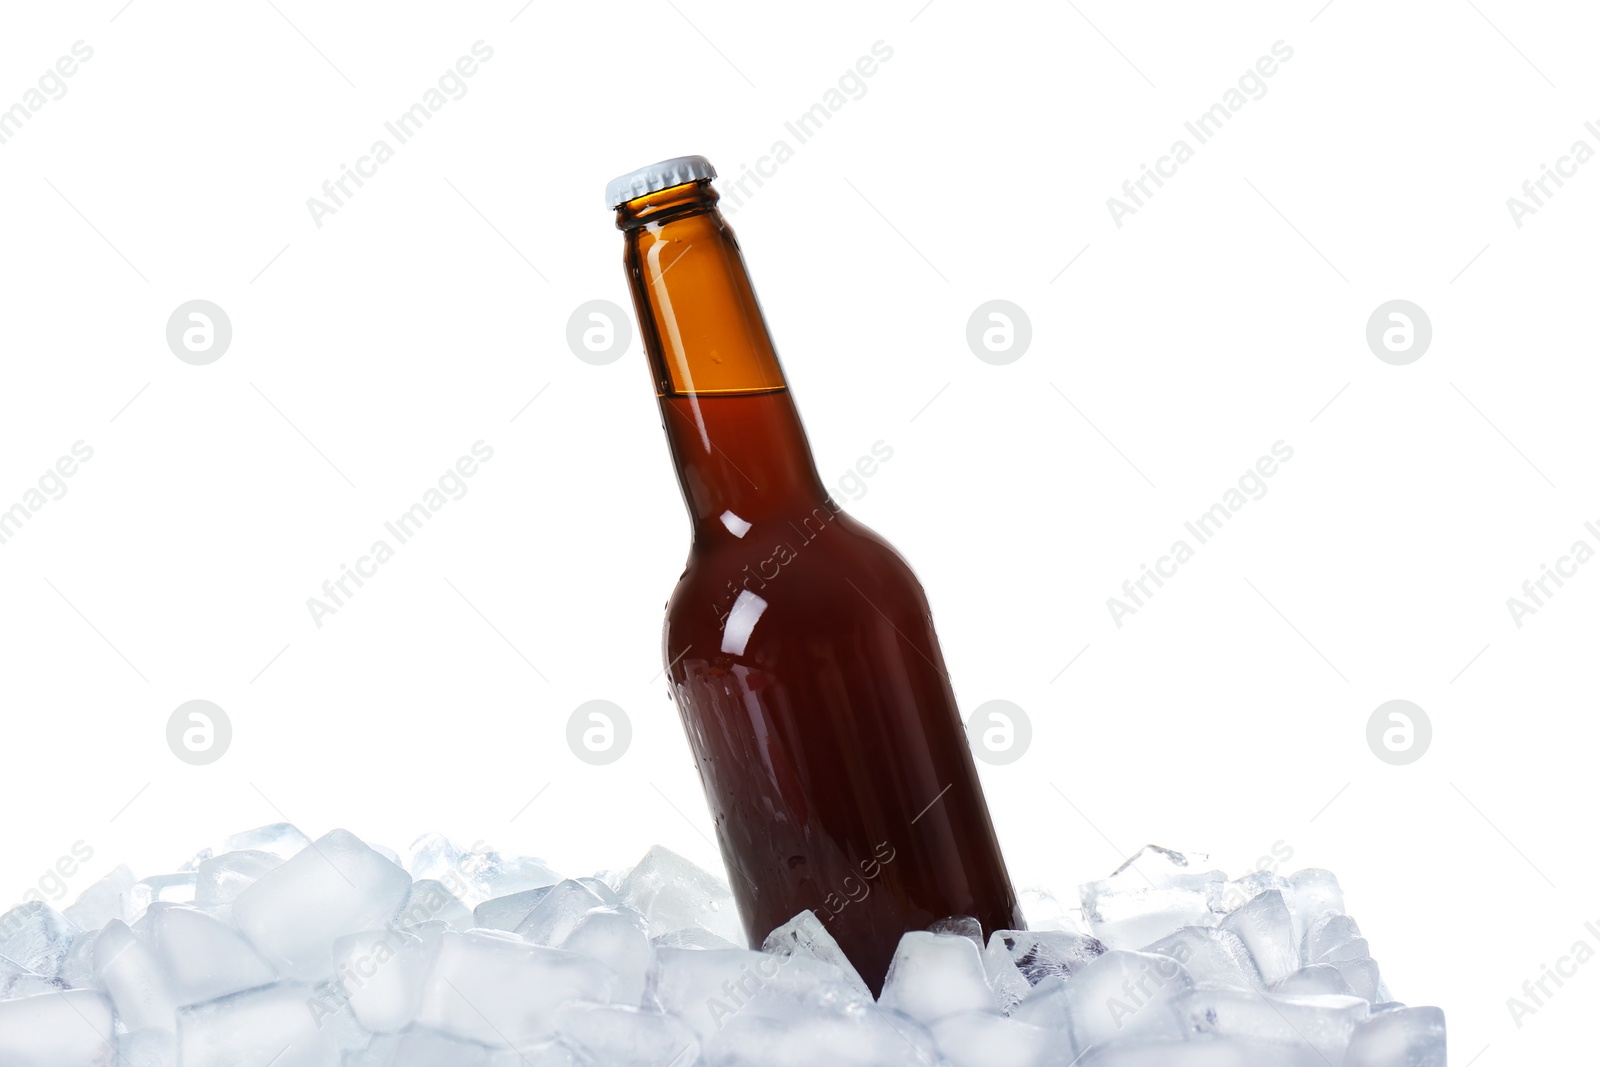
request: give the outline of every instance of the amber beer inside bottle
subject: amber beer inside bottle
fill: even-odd
[[[923,589],[891,545],[838,508],[821,481],[732,231],[716,207],[717,194],[706,177],[651,191],[616,204],[632,295],[693,533],[688,564],[668,603],[662,656],[700,773],[745,930],[756,947],[770,931],[808,908],[824,923],[876,994],[902,934],[950,916],[975,916],[987,932],[1024,926],[985,803]]]

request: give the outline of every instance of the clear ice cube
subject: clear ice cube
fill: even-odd
[[[931,1029],[942,1054],[952,1067],[1064,1067],[1070,1057],[1063,1056],[1062,1036],[1050,1030],[984,1013],[957,1013],[935,1022]]]
[[[86,990],[53,991],[0,1003],[0,1063],[8,1067],[111,1067],[115,1061],[113,1011],[109,1001],[99,993]]]
[[[269,853],[286,861],[311,844],[310,838],[298,829],[287,823],[275,823],[234,834],[227,838],[225,852],[256,851]]]
[[[395,917],[408,895],[412,883],[406,872],[369,848],[346,830],[334,830],[263,876],[239,895],[231,910],[235,924],[282,973],[303,980],[322,980],[332,974],[331,943],[342,936],[385,926]]]
[[[687,1025],[672,1015],[621,1005],[570,1002],[557,1010],[558,1033],[562,1040],[606,1067],[681,1067],[698,1059],[699,1045],[697,1037]]]
[[[611,999],[617,1003],[638,1007],[642,1002],[647,976],[653,957],[651,943],[646,935],[644,918],[630,908],[620,905],[595,908],[585,914],[560,947],[602,962],[616,974],[617,982]]]
[[[763,951],[781,956],[798,955],[834,966],[840,971],[846,984],[862,995],[871,998],[870,990],[842,949],[817,916],[809,908],[772,931],[761,946]]]
[[[319,1013],[320,999],[311,986],[296,982],[280,982],[179,1010],[176,1034],[181,1067],[339,1067],[342,1052],[333,1027],[322,1025],[324,1019]]]
[[[365,1030],[376,1034],[400,1031],[409,1026],[416,1016],[429,963],[429,954],[424,940],[408,932],[391,929],[364,932],[340,938],[332,944],[336,989],[348,1002],[355,1018]]]
[[[117,1040],[117,1052],[116,1067],[177,1067],[175,1035],[169,1031],[142,1030],[122,1034]]]
[[[1096,938],[1082,933],[1047,930],[999,930],[990,935],[989,947],[998,945],[1006,951],[1020,972],[1030,985],[1036,985],[1047,979],[1067,979],[1106,951],[1106,946]]]
[[[575,880],[565,880],[553,886],[516,928],[515,932],[529,942],[553,947],[559,945],[576,927],[585,914],[592,908],[604,906],[606,902],[587,886]]]
[[[130,889],[128,897],[128,913],[136,920],[151,905],[157,903],[194,903],[196,896],[198,875],[196,871],[187,871],[151,876],[140,880]]]
[[[501,1048],[547,1040],[555,1034],[555,1009],[568,999],[607,1001],[617,978],[605,965],[567,951],[526,944],[517,939],[478,932],[444,932],[437,940],[424,983],[418,1014],[419,1023],[454,1036]]]
[[[1275,984],[1299,969],[1300,963],[1299,951],[1294,939],[1293,922],[1282,894],[1273,889],[1263,893],[1231,912],[1223,921],[1220,928],[1237,935],[1249,952],[1263,982],[1269,985]]]
[[[6,1000],[59,990],[66,984],[62,979],[38,975],[0,955],[0,1000]]]
[[[127,865],[119,865],[104,877],[84,890],[72,905],[64,909],[64,916],[79,929],[85,931],[98,931],[113,919],[128,919],[129,895],[137,879]]]
[[[106,993],[114,1004],[119,1021],[131,1031],[173,1029],[177,1001],[171,979],[147,944],[120,920],[112,920],[96,937],[92,958],[93,971],[100,989]]]
[[[487,899],[477,905],[473,912],[473,926],[484,929],[513,931],[519,926],[550,891],[551,887],[547,886],[521,891],[504,896]]]
[[[1144,951],[1170,956],[1183,964],[1195,982],[1216,984],[1233,988],[1256,988],[1264,983],[1250,951],[1240,937],[1231,930],[1208,927],[1185,927],[1146,947]]]
[[[1325,964],[1314,964],[1302,968],[1272,986],[1272,992],[1286,994],[1306,994],[1355,995],[1338,968]]]
[[[940,1062],[933,1038],[926,1028],[908,1017],[872,1006],[859,1006],[843,1011],[801,1003],[789,1015],[778,1017],[745,1012],[733,1018],[704,1047],[702,1058],[695,1067],[819,1067],[929,1067]]]
[[[988,1012],[998,1014],[1000,1005],[988,981],[982,958],[975,943],[966,936],[913,931],[902,936],[890,964],[879,1001],[881,1006],[898,1011],[926,1024],[959,1012]]]
[[[684,858],[660,846],[653,846],[626,877],[618,893],[622,901],[645,916],[651,938],[690,927],[700,927],[740,947],[748,943],[731,894],[726,884]]]
[[[1307,868],[1288,875],[1290,890],[1284,895],[1293,916],[1297,946],[1302,944],[1311,926],[1319,919],[1328,915],[1345,913],[1344,895],[1336,877],[1329,871],[1317,868]]]
[[[236,930],[209,914],[184,905],[152,905],[136,931],[149,946],[156,961],[168,978],[177,1004],[181,1006],[203,1002],[273,982],[278,978],[271,966]]]
[[[985,940],[980,921],[973,916],[961,915],[942,918],[927,926],[926,930],[933,933],[967,937],[981,950],[985,947]]]
[[[1343,1067],[1446,1067],[1446,1026],[1443,1012],[1434,1006],[1397,1009],[1376,1014],[1358,1027],[1352,1037]]]
[[[442,922],[451,929],[462,931],[469,929],[476,925],[473,914],[444,884],[434,879],[422,879],[412,884],[398,921],[408,927],[414,927],[430,921]]]
[[[1184,1032],[1176,1008],[1179,998],[1193,987],[1193,980],[1183,965],[1171,957],[1158,954],[1113,949],[1093,960],[1067,982],[1049,982],[1039,987],[1012,1012],[1012,1018],[1035,1025],[1069,1032],[1077,1052],[1105,1042],[1138,1038],[1179,1038]]]
[[[222,853],[203,862],[197,870],[194,902],[199,907],[216,908],[231,905],[241,892],[267,873],[282,865],[285,859],[271,852],[259,850],[240,850]]]
[[[1328,914],[1314,921],[1305,934],[1302,945],[1302,962],[1309,964],[1323,960],[1330,951],[1361,939],[1360,929],[1352,917],[1341,914]],[[1364,951],[1357,955],[1367,955]]]
[[[646,983],[645,1006],[675,1015],[687,1023],[705,1043],[736,1015],[782,1015],[823,984],[843,984],[841,973],[829,964],[799,956],[782,957],[743,949],[707,950],[657,947]]]
[[[1179,1011],[1190,1032],[1264,1043],[1309,1043],[1331,1063],[1340,1063],[1355,1027],[1368,1017],[1369,1005],[1357,997],[1333,995],[1287,995],[1208,987],[1190,991],[1180,1000]]]
[[[552,886],[561,880],[561,875],[540,859],[522,856],[504,856],[497,852],[475,853],[466,870],[472,883],[481,888],[482,899],[504,896],[530,889]],[[448,879],[441,879],[448,886],[452,884]]]
[[[1226,879],[1222,871],[1206,869],[1207,857],[1202,854],[1186,854],[1148,844],[1108,877],[1079,887],[1084,915],[1094,935],[1110,947],[1132,949],[1146,945],[1185,926],[1214,924],[1214,913],[1222,910]]]
[[[10,910],[0,917],[0,956],[35,974],[50,978],[58,976],[78,930],[69,920],[41,901],[30,901]]]

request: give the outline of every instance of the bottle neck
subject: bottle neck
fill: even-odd
[[[618,225],[625,233],[625,265],[642,338],[662,410],[663,424],[697,538],[707,530],[742,537],[749,524],[806,514],[828,501],[732,229],[716,208],[717,193],[704,181],[639,197],[618,209]]]

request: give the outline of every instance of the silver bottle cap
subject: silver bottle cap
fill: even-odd
[[[606,188],[606,205],[610,210],[632,199],[679,185],[717,178],[713,164],[703,156],[691,155],[672,158],[641,168],[610,181]]]

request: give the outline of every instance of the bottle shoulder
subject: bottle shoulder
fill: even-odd
[[[883,536],[841,510],[820,507],[817,512],[754,524],[741,536],[718,536],[716,530],[697,538],[667,608],[669,630],[677,621],[697,629],[709,619],[720,624],[743,596],[746,603],[758,601],[821,620],[842,618],[855,611],[877,609],[895,617],[928,615],[925,592],[909,564]]]

